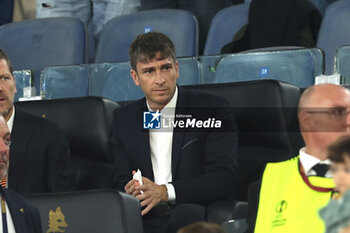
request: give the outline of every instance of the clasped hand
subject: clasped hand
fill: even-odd
[[[148,213],[152,208],[162,201],[166,201],[168,200],[167,189],[165,185],[158,185],[153,182],[147,178],[142,176],[143,185],[140,185],[140,184],[137,180],[133,179],[128,182],[124,188],[126,193],[132,195],[137,198],[140,202],[141,207],[145,207],[140,214],[144,215]],[[133,174],[136,172],[134,171],[131,173]],[[141,189],[142,191],[144,193],[141,193]]]

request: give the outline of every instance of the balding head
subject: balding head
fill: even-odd
[[[326,159],[326,150],[327,146],[341,136],[349,134],[350,130],[350,120],[344,112],[350,111],[350,91],[338,85],[328,84],[319,84],[311,87],[304,91],[300,99],[299,104],[298,118],[299,120],[301,132],[306,145],[306,152],[320,159]]]

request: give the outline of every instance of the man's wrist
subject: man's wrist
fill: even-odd
[[[162,196],[162,201],[168,201],[169,197],[168,194],[168,190],[166,185],[161,185],[161,186],[164,191],[161,193],[163,193]]]

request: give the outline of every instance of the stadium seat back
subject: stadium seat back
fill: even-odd
[[[223,9],[218,12],[213,19],[210,25],[204,50],[203,55],[215,55],[221,53],[221,48],[228,43],[232,41],[235,35],[242,27],[248,23],[249,3],[240,4],[236,5]]]
[[[259,80],[255,81],[240,82],[187,86],[184,87],[218,94],[226,98],[229,102],[235,115],[235,119],[239,130],[239,171],[240,179],[239,196],[241,200],[245,200],[248,184],[258,179],[262,173],[263,166],[268,162],[275,162],[285,160],[297,155],[302,142],[298,129],[297,114],[297,106],[300,93],[300,89],[292,85],[274,80]]]
[[[130,195],[112,190],[94,190],[92,191],[87,191],[60,193],[36,194],[25,197],[38,208],[41,218],[42,232],[55,232],[78,233],[76,232],[93,233],[99,232],[108,233],[143,233],[140,205],[137,199]]]
[[[317,42],[317,47],[321,49],[325,52],[325,74],[332,74],[334,71],[334,58],[337,48],[346,45],[350,45],[350,27],[347,25],[350,21],[350,1],[346,0],[338,0],[333,3],[327,7],[320,29]]]
[[[174,9],[159,9],[157,10],[153,10],[141,11],[136,13],[120,16],[113,19],[106,24],[103,29],[98,44],[95,60],[95,63],[124,61],[128,61],[128,50],[131,43],[137,35],[148,32],[161,32],[168,36],[174,44],[176,49],[176,54],[178,57],[189,56],[196,56],[198,53],[198,22],[194,15],[190,12],[184,10]]]
[[[40,71],[45,67],[49,66],[75,64],[85,63],[86,35],[84,24],[79,20],[75,18],[46,18],[44,19],[37,19],[29,20],[7,24],[0,27],[0,47],[6,51],[12,63],[15,70],[23,70],[28,69],[34,71],[34,80],[37,91],[39,91],[40,81]]]
[[[80,97],[82,98],[59,99],[35,101],[17,102],[16,106],[30,113],[47,119],[57,124],[61,129],[68,140],[71,150],[71,157],[73,166],[76,172],[78,190],[104,188],[113,188],[113,183],[112,179],[113,175],[113,166],[114,160],[112,154],[111,143],[110,139],[112,126],[113,112],[118,106],[118,104],[109,100],[97,97]]]

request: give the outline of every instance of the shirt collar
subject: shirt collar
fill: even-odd
[[[315,157],[311,155],[306,153],[306,148],[304,147],[300,149],[299,153],[300,157],[300,161],[304,169],[306,174],[308,174],[313,166],[319,163],[322,164],[331,164],[330,160],[327,159],[327,160],[322,161]]]
[[[7,122],[7,124],[10,134],[12,131],[13,126],[15,111],[15,106],[13,106],[13,111],[11,116]]]

